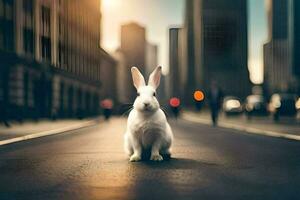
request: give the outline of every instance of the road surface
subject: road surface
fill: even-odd
[[[300,142],[248,134],[233,130],[213,127],[180,120],[171,122],[175,137],[172,160],[157,163],[153,162],[146,162],[130,163],[123,151],[123,142],[122,137],[126,124],[125,118],[114,118],[110,122],[54,136],[46,137],[0,147],[0,199],[119,199],[123,200],[136,199],[229,199],[300,199]]]

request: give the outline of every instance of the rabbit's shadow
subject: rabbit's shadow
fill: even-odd
[[[172,169],[197,169],[207,167],[215,167],[219,166],[219,164],[202,160],[196,160],[184,158],[179,158],[167,156],[168,157],[163,156],[164,158],[164,160],[159,162],[155,161],[150,161],[149,159],[145,159],[140,162],[139,163],[139,164],[151,169],[167,169],[165,170]]]
[[[164,161],[152,161],[150,160],[151,152],[150,150],[143,150],[142,156],[142,160],[140,162],[136,163],[135,162],[135,166],[142,166],[151,169],[167,169],[165,170],[172,169],[197,169],[211,167],[217,167],[221,164],[220,163],[216,163],[205,160],[199,160],[177,157],[173,155],[172,156],[168,154],[162,154],[163,160]]]

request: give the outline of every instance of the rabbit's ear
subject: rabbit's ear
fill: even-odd
[[[159,86],[160,82],[161,74],[162,67],[161,66],[157,66],[159,67],[156,67],[154,71],[151,73],[149,78],[148,85],[149,85],[155,88],[155,89]]]
[[[145,86],[145,81],[143,76],[139,70],[137,69],[139,68],[133,67],[132,66],[131,71],[132,75],[133,83],[136,89],[137,89],[142,86]]]

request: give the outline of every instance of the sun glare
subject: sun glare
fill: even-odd
[[[121,4],[121,0],[103,0],[103,4],[104,8],[116,7],[117,6]]]

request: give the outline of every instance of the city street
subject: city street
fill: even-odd
[[[300,193],[300,142],[289,140],[249,134],[234,130],[193,123],[179,119],[178,121],[172,120],[170,124],[173,129],[175,137],[172,159],[167,161],[159,162],[146,162],[130,163],[123,151],[123,140],[122,136],[125,130],[126,118],[114,118],[107,122],[101,122],[97,125],[57,135],[30,140],[0,147],[0,199],[119,199],[238,199],[299,199]]]

